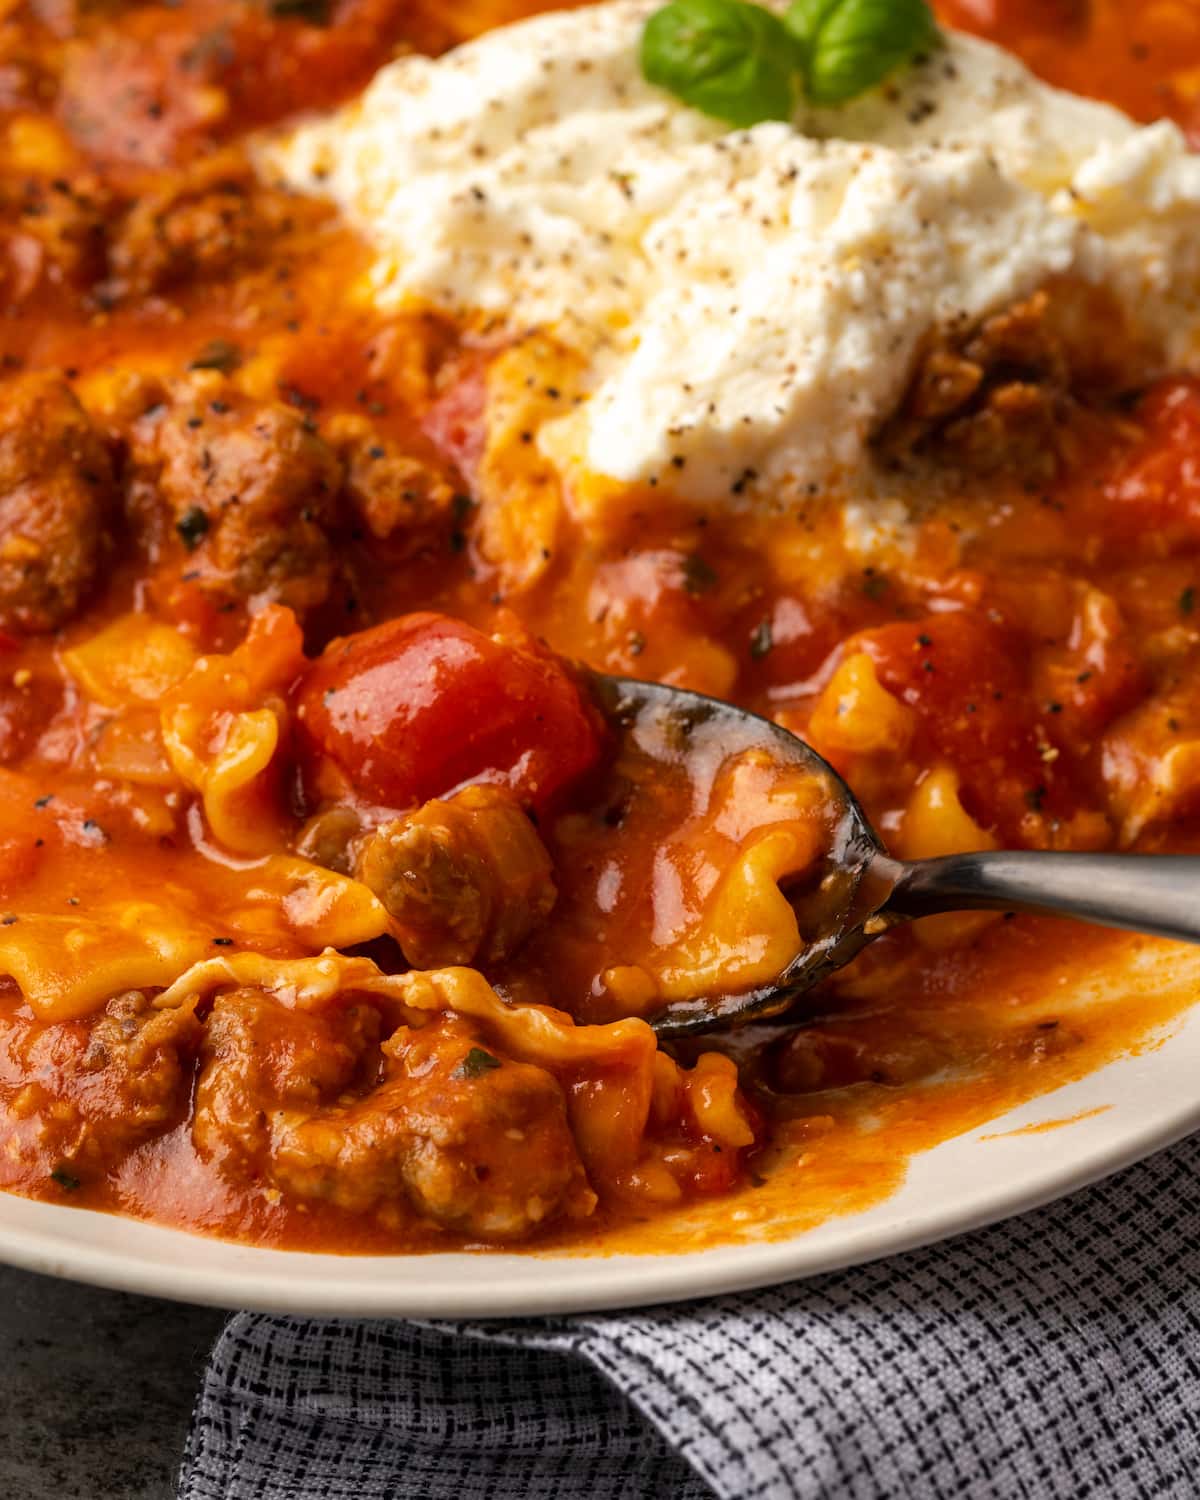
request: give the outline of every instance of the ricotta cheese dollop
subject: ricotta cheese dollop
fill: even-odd
[[[900,403],[919,350],[936,331],[966,327],[1064,273],[1107,287],[1163,364],[1185,365],[1195,357],[1200,299],[1200,165],[1172,123],[1140,128],[1116,110],[1048,87],[1005,51],[960,34],[874,92],[846,105],[733,132],[644,82],[637,61],[641,25],[658,0],[614,0],[498,29],[438,59],[407,55],[382,70],[359,100],[275,140],[264,150],[267,167],[297,187],[331,196],[374,244],[373,295],[382,305],[431,304],[458,318],[548,330],[579,357],[586,399],[571,415],[542,429],[541,445],[571,477],[575,505],[594,514],[607,490],[587,477],[671,486],[708,505],[743,505],[847,482],[869,489],[869,438]]]

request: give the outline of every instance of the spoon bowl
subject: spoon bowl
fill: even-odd
[[[890,857],[847,783],[810,745],[777,724],[727,702],[677,687],[592,673],[593,693],[602,712],[620,736],[656,736],[683,749],[703,738],[717,741],[726,755],[763,748],[779,761],[819,780],[827,805],[835,810],[829,843],[813,875],[785,892],[796,914],[804,946],[790,964],[766,986],[677,1000],[647,1018],[660,1037],[675,1038],[779,1017],[790,1011],[810,988],[855,957],[871,940],[903,921],[950,910],[987,909],[1061,915],[1200,944],[1200,856],[992,851],[905,862]]]

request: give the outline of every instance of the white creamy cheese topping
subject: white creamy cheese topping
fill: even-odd
[[[358,101],[271,144],[266,159],[294,185],[332,196],[376,246],[375,296],[390,305],[421,300],[457,315],[493,315],[512,328],[547,327],[583,357],[589,397],[575,415],[543,431],[543,445],[563,467],[628,482],[656,481],[709,504],[752,504],[754,494],[799,492],[849,476],[869,488],[868,438],[901,400],[919,348],[936,329],[967,326],[1065,272],[1108,285],[1167,364],[1193,359],[1200,302],[1200,165],[1171,123],[1139,128],[1116,110],[1046,87],[1006,52],[962,35],[879,90],[851,104],[733,133],[644,82],[636,60],[641,24],[658,0],[611,0],[575,11],[553,13],[489,33],[436,61],[411,55],[386,66]]]

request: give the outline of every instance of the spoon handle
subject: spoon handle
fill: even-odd
[[[979,852],[906,863],[888,860],[886,874],[895,880],[885,910],[907,918],[969,908],[1017,910],[1070,916],[1103,925],[1200,943],[1200,856],[1105,854],[1061,852]]]

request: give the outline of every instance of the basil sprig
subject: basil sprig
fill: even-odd
[[[805,97],[813,104],[821,106],[840,104],[870,89],[918,53],[936,44],[938,29],[926,0],[795,0],[784,16],[784,24],[799,44]]]
[[[647,19],[642,35],[640,61],[644,76],[691,106],[740,129],[762,121],[790,119],[801,93],[811,103],[824,106],[841,103],[873,87],[910,58],[935,43],[939,34],[927,0],[795,0],[782,17],[746,0],[670,0]]]
[[[741,129],[768,119],[787,120],[794,113],[796,94],[796,58],[793,40],[780,18],[759,6],[740,0],[672,0],[647,19],[641,42],[641,67],[646,80],[671,92],[688,105]]]

